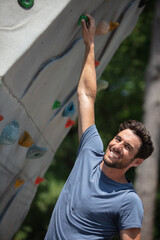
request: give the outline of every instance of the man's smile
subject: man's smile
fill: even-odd
[[[121,157],[120,151],[115,150],[113,147],[110,147],[109,150],[109,154],[112,158],[113,157],[117,159],[120,159]]]

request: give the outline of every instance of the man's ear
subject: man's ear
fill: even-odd
[[[133,166],[136,167],[140,165],[140,163],[141,165],[144,160],[145,159],[140,158],[136,158],[134,161],[134,162]]]

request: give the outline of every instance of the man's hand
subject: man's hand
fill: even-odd
[[[95,22],[94,17],[93,19],[90,15],[86,14],[84,14],[88,17],[89,21],[89,22],[86,23],[84,19],[81,20],[82,28],[82,34],[84,42],[86,46],[90,46],[93,42],[94,44],[95,30]]]
[[[86,15],[89,19],[89,23],[87,25],[84,19],[84,22],[82,19],[82,34],[85,45],[86,46],[82,70],[77,90],[78,102],[78,126],[79,140],[82,134],[87,128],[95,123],[94,104],[96,96],[97,89],[96,76],[95,66],[94,47],[95,26],[95,22],[94,20],[90,15],[86,14]]]

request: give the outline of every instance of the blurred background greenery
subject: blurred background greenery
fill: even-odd
[[[149,2],[141,15],[135,28],[131,35],[122,43],[101,77],[101,79],[109,81],[109,88],[98,93],[95,106],[96,120],[96,124],[103,141],[105,148],[117,131],[119,124],[127,119],[143,120],[143,101],[145,86],[145,72],[149,57],[149,51],[150,47],[152,23],[154,12],[154,6],[155,0]],[[65,182],[71,170],[74,163],[78,146],[77,123],[71,130],[60,146],[53,160],[52,164],[45,175],[45,181],[40,184],[36,196],[33,201],[29,213],[20,229],[15,235],[13,239],[16,240],[39,240],[44,238],[54,206]],[[160,186],[157,195],[157,200],[154,236],[154,240],[160,239],[159,225],[160,219]],[[134,182],[135,171],[131,170],[128,174],[130,179]]]

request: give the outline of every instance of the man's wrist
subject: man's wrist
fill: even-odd
[[[86,50],[91,51],[89,50],[94,50],[94,42],[93,42],[89,44],[85,44],[86,48]]]

